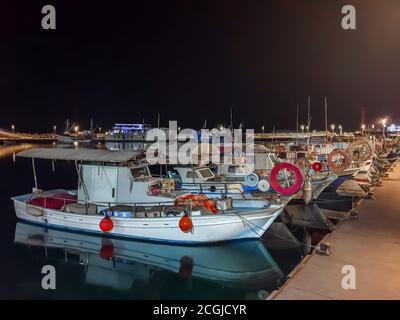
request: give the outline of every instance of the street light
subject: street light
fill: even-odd
[[[333,134],[335,129],[335,124],[331,124],[331,127],[330,125],[332,132]]]
[[[54,134],[56,134],[56,130],[57,128],[55,124],[53,127]]]
[[[265,128],[263,124],[262,128],[262,132],[264,135],[264,130]]]
[[[300,128],[302,132],[303,134],[304,132],[305,126],[303,125],[301,125]]]
[[[309,126],[307,125],[306,127],[306,131],[309,132]]]
[[[15,131],[15,125],[13,124],[12,123],[11,127],[13,134]]]
[[[373,131],[375,128],[375,124],[372,124],[371,127]]]
[[[343,126],[342,125],[338,125],[338,130],[339,128],[340,135],[342,135]]]

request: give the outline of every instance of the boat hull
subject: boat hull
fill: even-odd
[[[260,238],[265,231],[279,215],[284,210],[284,204],[271,204],[269,207],[238,214],[230,214],[232,213],[192,217],[193,228],[192,232],[182,232],[179,227],[179,223],[180,217],[146,218],[112,218],[113,222],[113,229],[106,234],[110,236],[134,238],[152,241],[184,243],[190,244],[219,242],[242,239],[253,239]],[[83,215],[29,205],[26,201],[30,195],[25,195],[12,198],[17,218],[33,223],[47,226],[89,233],[104,234],[98,227],[103,215]]]

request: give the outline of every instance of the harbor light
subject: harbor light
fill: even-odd
[[[15,125],[13,124],[12,123],[11,127],[13,134],[15,131]]]
[[[303,134],[304,132],[305,126],[303,125],[301,125],[300,128],[302,132]]]
[[[373,131],[375,128],[375,124],[372,124],[371,127]]]
[[[387,123],[388,118],[387,120],[387,118],[383,118],[381,121],[382,126],[385,128]]]
[[[79,126],[75,126],[74,129],[74,130],[77,134],[79,130]]]
[[[338,130],[339,128],[340,135],[342,135],[343,126],[342,125],[338,125]]]
[[[54,134],[56,134],[56,132],[57,126],[55,124],[53,127]]]
[[[335,124],[331,124],[331,127],[330,125],[332,132],[333,134],[335,129]]]
[[[309,130],[309,126],[307,124],[306,129],[308,133]]]
[[[265,128],[263,124],[262,128],[262,132],[264,135],[264,130]]]

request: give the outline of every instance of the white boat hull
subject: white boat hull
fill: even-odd
[[[279,215],[284,210],[285,204],[271,204],[268,208],[255,209],[238,214],[231,213],[192,217],[193,231],[187,233],[180,231],[179,224],[180,217],[140,218],[119,218],[113,217],[113,230],[107,233],[109,236],[126,237],[153,241],[187,243],[189,244],[198,243],[207,243],[243,239],[249,239],[260,238],[265,231]],[[38,224],[78,231],[100,234],[105,234],[98,227],[103,215],[83,215],[29,205],[26,202],[30,195],[29,194],[12,198],[15,207],[16,215],[19,219]]]

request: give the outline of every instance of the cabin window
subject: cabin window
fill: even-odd
[[[207,169],[202,169],[198,170],[198,171],[202,177],[202,178],[206,179],[209,178],[213,178],[214,176],[210,169],[206,168]]]
[[[234,173],[237,171],[235,169],[237,168],[234,166],[229,166],[228,171],[228,173]]]
[[[133,168],[131,169],[131,173],[133,178],[143,178],[148,176],[148,168],[146,167],[142,167],[140,168]]]

